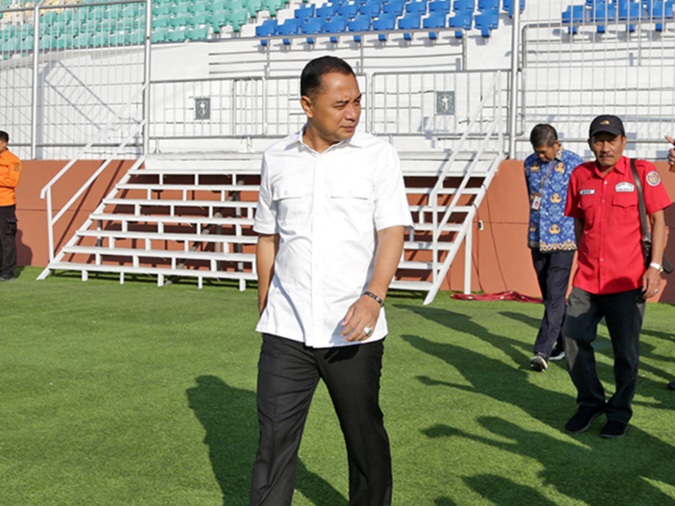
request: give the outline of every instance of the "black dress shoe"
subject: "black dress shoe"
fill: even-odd
[[[603,414],[605,410],[604,406],[593,408],[581,407],[565,425],[565,432],[569,434],[575,434],[584,432],[589,429],[593,421],[598,417]]]
[[[628,424],[622,422],[614,421],[608,421],[601,431],[600,436],[607,439],[613,439],[622,437],[626,434],[627,430]]]

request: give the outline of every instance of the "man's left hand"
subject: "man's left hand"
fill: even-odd
[[[341,334],[348,341],[363,341],[369,338],[374,330],[379,316],[381,307],[379,303],[373,299],[364,295],[359,298],[355,303],[350,306],[345,317],[341,323],[344,328]]]
[[[657,269],[651,267],[646,270],[643,276],[642,281],[643,298],[648,299],[658,294],[662,279],[660,273]]]

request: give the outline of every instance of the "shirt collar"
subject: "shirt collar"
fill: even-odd
[[[629,166],[629,160],[626,156],[622,156],[612,170],[607,175],[612,174],[610,173],[616,172],[622,175],[626,174]],[[594,164],[595,171],[598,176],[603,177],[600,170],[596,160]]]
[[[331,146],[328,150],[332,150],[340,146],[350,146],[360,148],[365,147],[365,140],[363,135],[357,131],[354,136]],[[311,151],[314,151],[304,143],[303,137],[303,133],[306,125],[299,130],[291,135],[288,139],[287,148],[303,147]]]
[[[554,159],[559,160],[557,161],[562,161],[563,157],[564,149],[562,145],[560,145],[560,147],[556,153],[554,157]]]

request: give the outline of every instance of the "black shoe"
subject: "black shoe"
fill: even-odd
[[[671,381],[667,386],[668,389],[675,390],[675,380],[673,381]]]
[[[562,349],[554,349],[549,357],[550,362],[551,361],[558,361],[564,359],[566,355],[564,350]]]
[[[533,370],[540,371],[544,371],[548,368],[548,363],[544,355],[539,352],[532,357],[530,361],[530,365]]]
[[[605,412],[604,406],[593,408],[581,407],[565,425],[564,429],[567,434],[575,434],[584,432],[589,429],[593,421]]]
[[[626,434],[627,430],[628,424],[626,423],[615,421],[608,421],[601,431],[600,436],[609,439],[613,439],[622,437]]]
[[[10,275],[8,276],[1,276],[0,278],[0,282],[11,282],[16,280],[16,278],[14,276]]]

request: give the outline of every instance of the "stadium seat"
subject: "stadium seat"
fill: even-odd
[[[285,7],[287,0],[262,0],[262,10],[267,10],[272,17],[276,16],[277,11]]]
[[[576,24],[584,22],[586,15],[587,11],[583,5],[578,5],[576,6],[568,6],[566,10],[562,13],[561,20],[562,24],[568,25],[568,33],[575,34],[579,31]]]
[[[193,27],[187,30],[187,39],[194,41],[203,40],[207,40],[209,35],[209,31],[207,27],[203,26]],[[133,37],[132,39],[132,45],[133,43]]]
[[[278,26],[278,21],[275,19],[267,19],[260,25],[256,27],[255,31],[256,37],[267,37],[271,36],[275,34]],[[260,42],[262,46],[266,46],[268,43],[268,39],[262,39]]]
[[[455,31],[455,37],[459,39],[463,38],[464,32],[469,30],[472,28],[473,20],[473,11],[466,10],[457,12],[448,21],[448,27],[455,28],[459,29]]]
[[[229,23],[231,25],[234,32],[239,32],[242,26],[248,22],[249,14],[247,8],[240,8],[231,12]]]
[[[499,22],[499,10],[488,10],[480,14],[475,17],[474,22],[476,28],[481,30],[482,37],[486,38],[490,38],[490,32],[494,29],[498,28]]]
[[[502,10],[506,12],[512,17],[513,15],[514,8],[515,4],[514,0],[503,0]],[[526,4],[525,0],[520,0],[520,10],[521,12],[525,10]]]
[[[347,17],[349,19],[354,19],[358,13],[359,5],[355,3],[353,4],[349,4],[341,5],[337,10],[338,15]]]
[[[430,13],[441,12],[445,14],[449,13],[451,4],[450,0],[435,0],[429,3],[429,9]]]
[[[317,34],[322,32],[323,26],[323,20],[320,18],[311,17],[304,20],[300,25],[300,32],[304,34]],[[309,44],[314,44],[315,42],[314,37],[307,37],[306,41]]]
[[[348,30],[351,32],[360,32],[369,31],[371,28],[371,18],[368,16],[359,16],[354,19],[348,22]],[[357,33],[353,38],[355,42],[361,42],[361,35]]]
[[[397,17],[392,15],[382,15],[373,21],[373,30],[378,31],[382,31],[395,30]],[[381,41],[387,41],[387,34],[378,34],[378,39]]]
[[[341,16],[336,16],[324,22],[324,32],[334,34],[345,32],[347,30],[348,18]],[[337,43],[339,39],[337,35],[331,35],[329,40],[333,43]]]
[[[422,21],[423,28],[428,29],[439,28],[443,28],[447,26],[447,14],[444,12],[440,12],[436,11],[431,13],[427,18]],[[428,35],[430,40],[436,40],[438,37],[438,32],[434,31],[430,31]]]
[[[298,21],[296,18],[292,18],[285,21],[277,26],[277,35],[293,35],[298,33]],[[290,45],[291,42],[289,38],[283,38],[282,41],[284,45]]]
[[[500,4],[500,0],[478,0],[478,8],[480,11],[493,10],[499,10]]]
[[[405,7],[405,2],[402,0],[390,0],[382,6],[382,11],[384,14],[397,16],[397,17],[402,15]]]
[[[667,20],[671,20],[675,19],[673,4],[672,0],[665,1],[661,0],[651,0],[646,6],[647,14],[650,19],[655,22],[655,30],[658,32],[662,32],[664,28],[664,22]]]
[[[471,11],[472,14],[475,9],[475,0],[454,0],[452,8],[454,12],[467,11]]]
[[[398,20],[398,29],[404,30],[419,29],[421,26],[421,13],[413,12],[406,15]],[[404,39],[409,41],[412,40],[412,34],[409,32],[404,32],[403,35]]]
[[[375,1],[373,2],[369,2],[362,5],[359,5],[358,9],[358,13],[362,15],[368,15],[372,17],[376,17],[380,14],[381,10],[381,6],[379,2]]]
[[[168,28],[164,27],[159,27],[153,29],[151,37],[151,43],[161,43],[167,41],[168,37]]]
[[[425,14],[427,10],[427,5],[426,0],[418,1],[414,0],[409,3],[405,3],[405,13],[414,13]]]
[[[314,17],[315,7],[312,3],[308,5],[299,7],[294,11],[294,17],[302,22],[303,20]]]
[[[326,3],[316,8],[315,13],[316,16],[325,19],[323,20],[330,19],[337,14],[338,4]]]
[[[596,3],[594,7],[591,12],[591,21],[598,23],[597,28],[597,33],[605,33],[606,29],[605,24],[609,21],[616,19],[616,4],[612,4]]]
[[[631,21],[639,21],[645,18],[645,13],[641,4],[636,2],[620,1],[618,8],[618,19],[621,21],[628,21],[627,28],[629,32],[635,32],[635,26]]]

